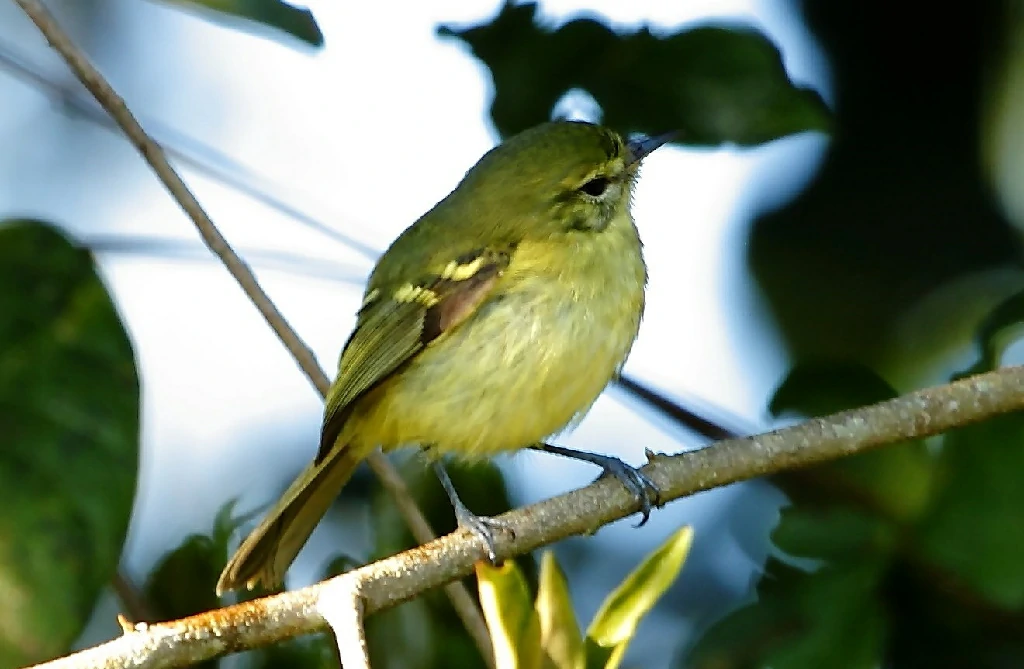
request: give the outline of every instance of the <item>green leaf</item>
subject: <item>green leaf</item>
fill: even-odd
[[[322,46],[324,42],[323,34],[309,9],[296,7],[280,0],[163,0],[170,3],[185,7],[193,7],[198,9],[197,14],[231,27],[239,27],[239,22],[235,19],[239,18],[265,25],[289,34],[313,46]]]
[[[586,650],[586,665],[588,669],[600,667],[611,669],[618,667],[627,647],[635,632],[640,620],[648,613],[676,579],[682,568],[692,543],[692,528],[684,527],[672,535],[669,539],[653,552],[605,599],[587,631]]]
[[[345,554],[339,554],[330,559],[328,563],[325,567],[321,576],[321,581],[326,580],[350,571],[363,565],[363,563],[352,556]]]
[[[896,520],[912,520],[925,512],[933,491],[934,479],[934,459],[923,440],[902,443],[779,475],[773,479],[794,501],[821,504],[852,504]],[[774,416],[795,413],[813,417],[871,404],[894,397],[897,393],[886,381],[865,366],[843,363],[802,364],[793,369],[775,393],[769,407]]]
[[[541,564],[539,588],[535,605],[540,627],[541,643],[546,666],[551,666],[560,669],[575,669],[582,666],[583,658],[583,642],[565,577],[554,556],[552,551],[545,551]]]
[[[788,78],[777,48],[760,33],[750,28],[705,26],[657,36],[646,28],[633,32],[616,32],[600,22],[588,18],[575,19],[553,30],[536,21],[537,3],[505,4],[492,22],[464,29],[442,26],[438,34],[463,40],[490,70],[496,90],[490,113],[497,129],[506,136],[549,119],[558,100],[569,90],[582,89],[591,94],[603,110],[602,122],[623,131],[658,133],[674,129],[683,131],[682,143],[697,145],[714,145],[729,142],[750,146],[808,130],[827,131],[831,125],[829,110],[815,91],[794,85]]]
[[[431,606],[426,598],[418,598],[400,606],[385,610],[368,618],[365,625],[369,654],[373,669],[427,669],[446,665],[438,662],[440,655],[451,663],[446,666],[468,666],[456,663],[448,652],[451,646],[432,615]]]
[[[802,363],[794,367],[776,390],[769,404],[769,411],[776,417],[787,414],[794,414],[815,417],[891,399],[898,394],[892,386],[873,371],[860,364],[836,362]]]
[[[194,534],[185,538],[177,548],[163,556],[148,576],[144,589],[147,603],[157,617],[153,622],[177,619],[216,608],[221,604],[215,593],[215,585],[228,553],[229,540],[238,525],[246,521],[247,517],[237,518],[233,516],[235,501],[225,503],[219,512],[209,535]],[[199,666],[216,666],[216,662],[212,661]]]
[[[898,529],[890,523],[861,511],[844,507],[814,508],[791,506],[782,510],[779,523],[772,534],[772,543],[790,556],[826,560],[832,565],[861,560],[866,556],[875,557],[892,553],[898,541]]]
[[[882,665],[887,622],[876,593],[884,573],[885,560],[862,559],[841,569],[825,568],[811,575],[772,559],[766,566],[766,573],[759,586],[758,601],[728,615],[707,632],[691,652],[685,666],[695,669],[729,669],[770,667],[774,669],[874,669]]]
[[[153,622],[172,620],[217,608],[220,602],[215,593],[215,585],[225,558],[224,548],[216,546],[211,537],[195,534],[189,536],[174,550],[164,556],[148,577],[144,590],[147,604],[157,617]],[[208,660],[194,665],[197,668],[215,669],[218,665],[218,660]]]
[[[491,635],[497,669],[530,669],[540,666],[541,652],[540,622],[534,608],[530,592],[523,574],[511,559],[496,568],[482,561],[476,564],[479,597],[486,621]]]
[[[981,359],[971,372],[979,373],[999,367],[1002,356],[1006,348],[1024,333],[1024,291],[1020,291],[999,304],[984,320],[979,328],[976,339],[981,350]]]
[[[333,639],[325,634],[321,634],[311,638],[293,639],[266,647],[254,654],[256,659],[250,666],[254,669],[337,669],[339,665]]]
[[[929,514],[920,524],[921,544],[930,559],[955,574],[993,603],[1008,610],[1019,611],[1024,605],[1024,560],[1020,549],[1024,544],[1024,486],[1020,483],[1024,468],[1024,414],[1016,413],[948,433],[943,443],[939,464],[944,484]]]
[[[34,221],[13,221],[0,228],[0,392],[0,432],[3,436],[4,456],[0,463],[0,590],[0,666],[19,666],[63,654],[80,632],[93,609],[98,594],[116,573],[132,507],[137,472],[139,389],[132,347],[88,252],[72,245],[55,229]]]
[[[224,551],[215,545],[210,537],[194,534],[187,537],[176,549],[164,556],[150,575],[145,588],[148,601],[161,620],[172,620],[219,607],[219,600],[215,593],[216,582],[224,561]]]

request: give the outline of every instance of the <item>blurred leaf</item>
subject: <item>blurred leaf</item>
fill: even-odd
[[[802,568],[771,558],[758,585],[757,600],[718,622],[695,647],[686,666],[699,668],[764,667],[782,668],[895,666],[900,668],[1019,667],[1024,647],[1020,640],[1024,624],[1024,573],[1019,547],[1024,544],[1024,493],[1018,483],[1024,464],[1024,414],[1015,414],[946,434],[937,455],[932,455],[919,443],[904,444],[775,477],[797,503],[784,510],[771,539],[776,547],[802,564]],[[893,394],[887,384],[865,367],[834,365],[803,365],[791,373],[772,402],[772,411],[825,413],[879,400]]]
[[[999,307],[1015,294],[1024,291],[1024,267],[1001,266],[962,274],[934,289],[895,317],[872,366],[882,372],[895,387],[904,390],[935,385],[946,382],[951,374],[969,367],[977,371],[991,370],[989,359],[998,360],[1011,329],[999,334],[998,353],[986,349],[995,342],[986,343],[990,336],[979,334],[990,327],[987,323]],[[974,373],[969,369],[964,375]]]
[[[997,418],[949,433],[945,439],[938,463],[945,482],[928,516],[921,522],[921,543],[929,558],[962,578],[992,603],[1010,610],[1020,611],[1024,606],[1024,488],[1020,481],[1024,472],[1024,414],[1018,413]]]
[[[255,659],[250,666],[254,669],[338,669],[337,654],[333,646],[333,638],[325,634],[321,634],[310,638],[291,639],[285,642],[265,647],[254,653]]]
[[[224,560],[223,546],[218,549],[210,537],[194,534],[187,537],[178,548],[163,557],[147,580],[145,591],[147,602],[159,618],[155,622],[172,620],[217,608],[220,602],[215,593],[215,585]],[[197,663],[195,667],[213,669],[219,665],[216,659]]]
[[[466,667],[483,666],[479,661],[475,664],[461,662],[455,658],[462,655],[457,644],[448,644],[445,631],[435,632],[438,627],[432,619],[431,603],[421,597],[369,617],[365,623],[369,654],[374,669],[429,669],[450,666]],[[448,648],[453,648],[456,652],[449,654]]]
[[[981,353],[981,359],[972,371],[979,373],[999,367],[1002,356],[1006,348],[1024,332],[1024,291],[1019,291],[995,307],[982,323],[977,334],[977,340]]]
[[[145,587],[146,601],[157,614],[160,621],[177,619],[217,608],[221,603],[215,592],[215,584],[228,555],[230,539],[239,526],[248,522],[253,514],[234,515],[235,502],[231,501],[224,505],[218,513],[209,536],[194,534],[185,538],[179,547],[165,555],[150,574]],[[259,669],[334,669],[337,665],[332,638],[322,633],[308,638],[292,639],[251,652],[252,666]],[[244,590],[237,593],[238,601],[248,601],[263,596],[265,592]],[[217,659],[196,663],[195,667],[215,668],[220,665]],[[343,558],[337,558],[330,567],[340,567]]]
[[[350,556],[343,554],[339,554],[330,560],[325,568],[320,580],[326,580],[350,571],[363,565],[363,563]]]
[[[582,664],[584,647],[565,576],[558,564],[552,551],[545,551],[542,557],[538,592],[535,607],[539,623],[543,655],[554,667],[574,669]]]
[[[530,669],[540,667],[541,649],[540,622],[535,612],[531,595],[522,573],[513,560],[508,560],[498,567],[494,567],[481,560],[475,565],[481,606],[491,635],[497,669]]]
[[[934,461],[923,439],[898,444],[820,464],[814,467],[785,473],[773,478],[791,498],[797,501],[812,501],[818,504],[851,503],[899,520],[910,520],[924,512],[933,489]],[[793,369],[777,390],[768,408],[776,416],[793,413],[814,417],[880,402],[896,396],[896,391],[873,371],[860,365],[837,363],[802,364]]]
[[[772,543],[790,556],[825,560],[834,565],[849,561],[857,561],[866,556],[874,557],[891,554],[898,540],[897,528],[890,523],[863,512],[847,508],[816,509],[791,506],[781,511],[779,524],[772,533]]]
[[[797,359],[830,357],[878,364],[878,354],[907,310],[944,285],[975,272],[1021,265],[1023,245],[995,201],[979,156],[980,93],[998,77],[989,59],[1006,27],[1001,1],[975,3],[958,13],[908,12],[878,20],[892,5],[881,0],[847,2],[802,2],[793,5],[823,49],[821,64],[827,63],[830,88],[834,93],[836,130],[811,182],[790,202],[776,209],[774,197],[755,196],[762,211],[752,225],[745,249],[765,305],[786,349]],[[932,357],[932,346],[906,345],[906,357]],[[946,49],[949,34],[958,38],[957,50]],[[902,368],[913,368],[912,361],[903,360]],[[947,327],[950,315],[936,327]]]
[[[161,621],[172,620],[219,607],[219,599],[214,592],[217,579],[224,562],[224,552],[220,547],[216,547],[210,537],[194,534],[187,537],[178,548],[164,556],[147,580],[146,591],[148,600]]]
[[[684,527],[675,533],[655,551],[649,554],[639,566],[605,599],[587,631],[586,648],[586,667],[613,669],[618,667],[640,621],[678,577],[689,551],[692,541],[692,528]]]
[[[814,417],[875,403],[893,398],[898,394],[887,382],[865,366],[853,363],[832,363],[825,362],[800,364],[792,369],[774,394],[769,404],[769,411],[776,417],[792,413],[804,416]]]
[[[824,568],[811,575],[772,558],[766,566],[766,572],[758,588],[758,601],[734,612],[716,624],[699,642],[689,655],[685,665],[691,669],[749,669],[767,667],[774,669],[874,669],[882,665],[886,627],[885,614],[875,595],[884,572],[882,561],[865,559],[852,563],[843,569]]]
[[[281,0],[163,0],[181,6],[199,8],[198,14],[224,24],[230,27],[238,27],[239,23],[234,17],[245,19],[283,31],[311,45],[319,47],[324,43],[323,34],[309,9],[296,7]]]
[[[657,36],[645,28],[632,33],[618,33],[592,18],[575,19],[553,30],[536,22],[537,3],[506,4],[490,23],[464,29],[442,25],[438,34],[463,40],[491,71],[496,91],[490,115],[504,137],[549,119],[556,102],[570,89],[585,89],[603,109],[602,122],[623,131],[638,131],[651,134],[673,129],[683,130],[683,144],[714,145],[729,142],[750,146],[807,130],[828,130],[831,114],[816,91],[795,86],[788,78],[777,48],[761,34],[750,28],[703,27]]]
[[[221,604],[215,593],[215,586],[228,554],[229,540],[234,531],[246,518],[233,518],[235,504],[232,500],[223,506],[215,519],[211,533],[207,535],[194,534],[186,537],[178,547],[164,556],[148,576],[144,590],[147,601],[158,617],[159,621],[173,620],[216,608]],[[203,666],[217,666],[215,661]]]
[[[99,593],[115,574],[130,516],[137,472],[139,390],[132,347],[88,252],[71,245],[57,230],[35,221],[13,221],[0,226],[0,386],[0,430],[5,446],[0,472],[0,579],[3,603],[0,609],[0,666],[19,666],[65,653],[90,616]]]

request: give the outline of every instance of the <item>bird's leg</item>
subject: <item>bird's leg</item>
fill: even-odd
[[[654,483],[638,469],[627,464],[619,458],[542,443],[530,447],[533,449],[583,461],[599,466],[604,470],[602,476],[610,475],[619,480],[640,504],[640,509],[642,517],[637,527],[644,525],[649,518],[652,508],[661,506],[660,491]]]
[[[504,522],[494,518],[474,514],[461,500],[441,460],[436,460],[433,464],[433,468],[453,507],[459,527],[469,530],[481,539],[486,546],[489,560],[493,564],[497,563],[494,540],[494,531],[505,531],[514,534],[509,526]]]

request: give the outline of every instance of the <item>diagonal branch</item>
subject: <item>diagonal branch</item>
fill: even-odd
[[[370,260],[376,259],[380,254],[379,250],[319,220],[305,210],[286,201],[285,195],[264,179],[250,172],[241,164],[214,148],[150,120],[146,124],[150,129],[147,133],[152,137],[162,137],[160,144],[164,152],[180,163],[279,212],[341,244]],[[122,130],[119,124],[89,98],[85,98],[75,89],[67,88],[60,83],[50,80],[39,68],[20,56],[8,45],[0,42],[0,67],[16,77],[38,87],[58,105],[107,130],[120,134]]]
[[[14,0],[66,62],[75,75],[111,116],[139,151],[172,196],[193,221],[206,245],[218,256],[322,396],[326,396],[331,382],[318,364],[312,352],[291,327],[260,285],[250,268],[233,250],[188,187],[170,164],[161,146],[147,134],[130,111],[123,100],[74,43],[39,0]],[[417,541],[424,544],[436,536],[401,477],[381,454],[375,453],[368,458],[368,463],[393,498]],[[446,590],[457,613],[487,661],[491,661],[490,641],[482,614],[464,585],[452,582]]]
[[[324,603],[344,600],[357,586],[365,616],[410,599],[436,587],[472,573],[474,563],[483,558],[483,546],[464,529],[443,538],[310,587],[140,629],[108,643],[41,665],[40,669],[64,669],[132,667],[179,668],[201,660],[325,629]],[[754,437],[721,441],[702,450],[674,455],[656,455],[642,471],[659,486],[666,501],[758,476],[809,465],[909,439],[919,439],[1010,412],[1024,411],[1024,365],[963,379],[944,386],[918,391],[881,403],[812,420]],[[602,526],[639,510],[637,501],[614,479],[601,479],[586,487],[500,516],[514,532],[514,538],[499,533],[495,544],[500,557],[518,555],[569,536],[590,534]]]

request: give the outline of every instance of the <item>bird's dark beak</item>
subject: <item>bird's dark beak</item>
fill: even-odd
[[[673,131],[652,137],[643,136],[627,141],[627,147],[629,154],[628,166],[634,166],[648,155],[660,147],[680,137],[681,131]]]

